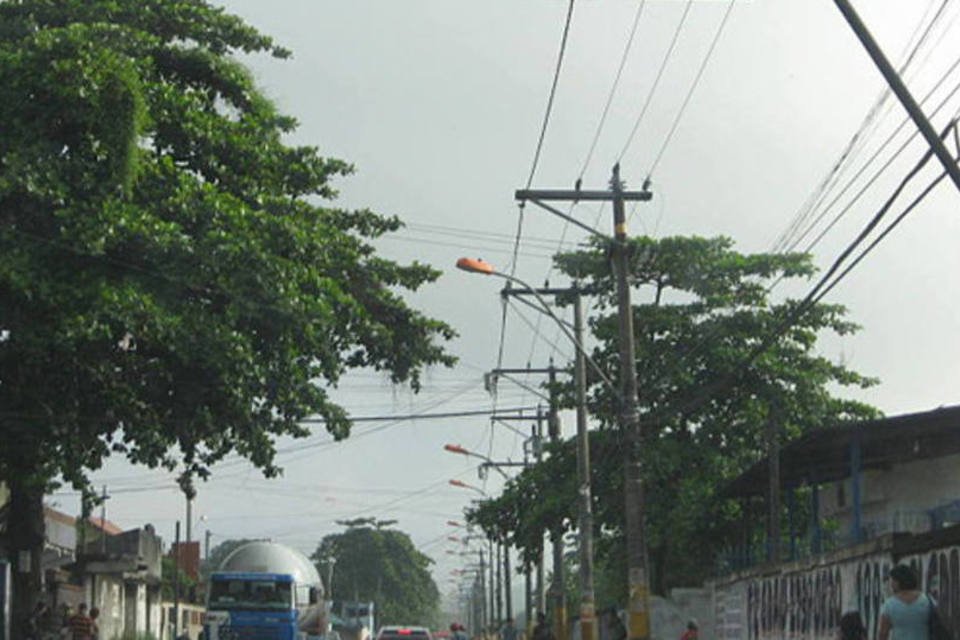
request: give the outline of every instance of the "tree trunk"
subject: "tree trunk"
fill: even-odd
[[[34,480],[26,473],[13,473],[9,481],[10,499],[7,527],[7,541],[12,563],[13,578],[12,607],[13,637],[18,637],[42,594],[41,558],[45,540],[45,527],[43,501],[45,483]]]

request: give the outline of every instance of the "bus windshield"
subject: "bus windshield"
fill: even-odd
[[[228,579],[212,581],[208,605],[208,610],[235,610],[239,609],[256,610],[290,610],[292,606],[291,583],[271,581]]]

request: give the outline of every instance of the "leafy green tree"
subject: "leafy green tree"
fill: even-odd
[[[162,597],[166,600],[173,601],[175,593],[175,585],[179,583],[179,596],[182,602],[192,602],[196,595],[196,590],[197,582],[190,576],[184,572],[182,568],[176,572],[177,578],[175,582],[174,577],[174,560],[172,556],[163,556],[161,560],[161,570],[162,580],[161,585]]]
[[[337,439],[349,435],[350,418],[324,391],[350,369],[369,366],[417,389],[424,366],[453,363],[441,344],[454,335],[450,327],[407,306],[402,294],[435,279],[439,273],[419,263],[401,265],[377,256],[369,241],[400,227],[398,219],[333,208],[334,179],[352,171],[346,162],[322,157],[316,148],[285,144],[297,122],[277,111],[233,55],[263,52],[283,59],[289,53],[237,18],[200,0],[0,0],[0,307],[0,476],[11,490],[6,547],[13,559],[32,550],[31,571],[15,570],[18,617],[30,610],[38,589],[44,491],[57,477],[80,487],[110,453],[125,454],[132,462],[182,470],[186,485],[232,451],[247,458],[269,475],[276,474],[274,438],[308,434],[300,419],[316,413]]]
[[[844,307],[818,303],[757,356],[753,358],[797,305],[797,301],[772,302],[768,285],[777,279],[808,278],[815,272],[808,255],[738,254],[728,238],[638,238],[629,241],[630,282],[639,296],[634,308],[637,376],[644,435],[642,455],[646,493],[646,529],[654,592],[663,593],[670,587],[695,584],[711,573],[718,550],[731,541],[739,507],[719,495],[719,488],[765,454],[765,432],[772,420],[782,432],[784,441],[845,420],[877,417],[878,411],[861,403],[836,397],[833,390],[844,387],[865,387],[875,382],[815,353],[817,338],[823,333],[849,334],[858,328],[845,319]],[[614,279],[604,245],[556,257],[560,270],[598,292],[589,325],[596,343],[591,356],[613,381],[613,389],[591,372],[589,408],[600,428],[590,434],[598,582],[607,597],[624,603],[626,584],[623,533],[623,435],[617,427],[619,348]],[[469,518],[489,531],[504,530],[532,562],[544,532],[557,523],[571,530],[576,524],[576,444],[571,440],[549,448],[550,456],[542,465],[524,471],[504,489],[503,495],[478,507]],[[573,405],[569,386],[560,389],[568,406]]]
[[[440,595],[429,569],[433,561],[415,548],[408,534],[379,526],[373,521],[350,522],[344,532],[325,536],[311,556],[325,582],[333,558],[332,585],[330,596],[335,600],[374,601],[377,613],[377,624],[422,624],[431,626],[438,622]]]

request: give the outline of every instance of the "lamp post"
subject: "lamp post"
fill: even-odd
[[[593,525],[590,458],[586,406],[586,367],[588,359],[583,343],[583,317],[580,292],[574,288],[574,332],[570,332],[565,322],[556,316],[537,290],[519,278],[499,272],[490,264],[480,259],[462,258],[457,261],[457,267],[464,271],[500,277],[521,287],[533,295],[547,315],[551,317],[573,344],[576,350],[575,369],[575,382],[577,397],[577,451],[579,487],[578,498],[580,569],[580,619],[582,640],[594,640],[599,636],[596,624],[593,570]],[[566,622],[562,604],[563,587],[556,574],[554,588],[559,611],[555,625],[557,636],[566,634]],[[610,383],[607,377],[591,359],[591,364],[605,382]],[[562,544],[562,536],[554,536],[554,545]],[[561,560],[555,550],[555,566]],[[555,575],[560,567],[555,567]]]

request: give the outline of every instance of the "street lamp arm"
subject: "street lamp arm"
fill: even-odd
[[[536,289],[524,281],[514,276],[497,271],[491,264],[479,259],[463,257],[457,260],[456,266],[460,269],[469,272],[497,276],[518,285],[524,290],[532,294],[541,306],[543,311],[556,323],[567,338],[574,344],[576,349],[582,354],[598,376],[616,396],[622,401],[622,394],[588,353],[581,343],[565,324],[552,310],[544,299]]]

